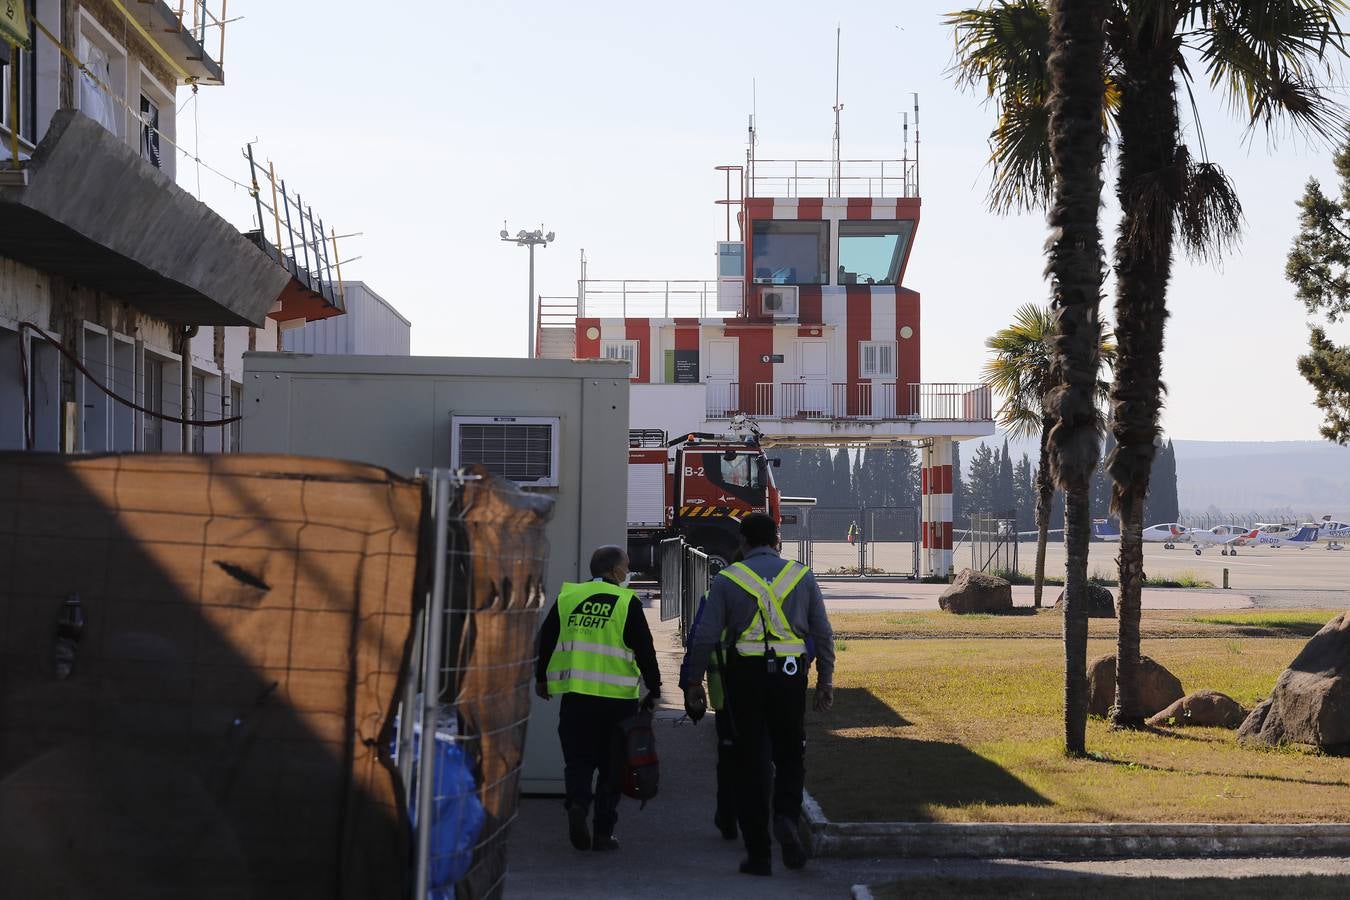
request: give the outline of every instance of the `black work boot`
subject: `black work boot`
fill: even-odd
[[[568,831],[570,842],[575,849],[585,851],[591,849],[591,833],[587,818],[587,812],[583,807],[570,805],[567,809],[568,821]]]
[[[785,816],[779,816],[774,819],[774,835],[781,847],[783,862],[789,869],[801,869],[806,865],[807,859],[806,849],[800,835],[797,822]]]
[[[597,832],[593,835],[592,842],[592,849],[595,851],[615,851],[620,848],[620,844],[616,837],[611,832],[603,834]]]
[[[743,874],[759,876],[772,876],[772,867],[770,858],[766,857],[748,857],[740,864],[739,871]]]

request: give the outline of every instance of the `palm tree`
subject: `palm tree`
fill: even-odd
[[[1050,474],[1048,436],[1055,421],[1046,413],[1044,400],[1057,383],[1052,368],[1055,316],[1051,307],[1028,303],[1018,308],[1010,325],[998,331],[984,342],[994,356],[984,365],[983,378],[1004,401],[996,413],[997,423],[1014,436],[1021,438],[1039,437],[1039,459],[1036,480],[1036,499],[1035,520],[1039,528],[1034,583],[1034,607],[1042,607],[1046,552],[1054,487]],[[1102,333],[1099,353],[1108,366],[1112,365],[1115,347]],[[1098,379],[1095,402],[1104,407],[1110,388],[1109,382]]]
[[[1131,728],[1143,724],[1137,701],[1143,512],[1159,432],[1158,419],[1162,401],[1161,355],[1174,242],[1195,257],[1219,253],[1235,240],[1241,225],[1241,206],[1231,183],[1219,167],[1208,161],[1195,103],[1190,103],[1200,158],[1182,141],[1177,84],[1192,98],[1196,79],[1191,60],[1199,60],[1208,81],[1253,128],[1269,130],[1284,119],[1302,133],[1330,139],[1345,117],[1325,92],[1334,72],[1329,58],[1345,54],[1343,35],[1335,17],[1349,7],[1341,0],[1114,0],[1106,23],[1107,51],[1100,71],[1118,152],[1117,196],[1123,213],[1115,246],[1117,367],[1110,401],[1116,447],[1107,463],[1113,480],[1112,507],[1121,520],[1119,636],[1114,724]],[[988,6],[952,14],[948,19],[957,27],[958,81],[986,85],[1001,114],[993,138],[991,205],[1012,197],[1028,209],[1046,204],[1047,146],[1038,138],[1046,114],[1035,109],[1046,90],[1033,83],[1050,44],[1038,45],[1036,21],[1049,22],[1043,0],[1001,0]]]
[[[1088,487],[1099,456],[1098,417],[1094,396],[1098,379],[1101,326],[1098,315],[1103,273],[1102,239],[1098,218],[1102,186],[1104,85],[1102,80],[1103,26],[1109,0],[1050,0],[1048,122],[1052,200],[1049,216],[1053,236],[1047,258],[1056,320],[1051,371],[1059,383],[1044,397],[1045,414],[1054,422],[1048,435],[1052,472],[1065,497],[1066,577],[1064,612],[1065,674],[1065,743],[1068,754],[1079,755],[1086,753],[1087,688],[1086,665],[1087,631],[1086,600],[1088,549],[1091,528]]]

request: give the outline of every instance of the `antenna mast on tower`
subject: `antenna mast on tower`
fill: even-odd
[[[833,109],[835,118],[833,140],[832,155],[833,197],[841,197],[841,137],[840,114],[843,108],[839,98],[840,72],[840,40],[841,28],[837,24],[836,33],[836,64],[835,103]]]

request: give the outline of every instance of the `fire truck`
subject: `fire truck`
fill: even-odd
[[[668,441],[664,432],[639,430],[630,432],[628,491],[628,549],[632,571],[659,579],[661,541],[682,536],[688,544],[708,554],[715,570],[730,563],[738,549],[740,520],[752,512],[764,512],[782,525],[782,499],[771,472],[778,462],[767,457],[754,434],[744,436],[689,433]]]

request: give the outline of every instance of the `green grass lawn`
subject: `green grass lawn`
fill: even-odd
[[[1181,896],[1203,900],[1262,900],[1269,898],[1298,897],[1302,900],[1350,897],[1350,877],[1321,875],[1182,879],[1057,875],[1053,876],[1021,876],[980,878],[923,877],[872,885],[871,890],[876,900],[906,900],[913,897],[954,897],[1049,898],[1072,900],[1087,896],[1145,900],[1169,896]]]
[[[847,638],[938,638],[993,637],[1058,638],[1062,633],[1062,613],[1053,609],[1019,608],[1014,615],[956,614],[939,611],[887,612],[835,612],[830,615],[836,634]],[[1341,611],[1328,609],[1292,609],[1269,611],[1203,612],[1192,610],[1145,610],[1140,620],[1144,639],[1191,637],[1309,637]],[[1090,619],[1089,627],[1090,636],[1108,638],[1116,635],[1117,619]]]
[[[1056,639],[967,639],[851,640],[838,660],[835,710],[829,715],[808,713],[808,787],[835,821],[1189,821],[1248,822],[1350,821],[1350,760],[1294,750],[1260,751],[1237,747],[1233,732],[1217,729],[1164,729],[1145,732],[1113,732],[1102,719],[1089,723],[1088,744],[1092,759],[1070,759],[1062,753],[1062,645]],[[1305,643],[1305,638],[1254,638],[1236,635],[1146,640],[1144,651],[1178,675],[1187,691],[1208,688],[1223,691],[1249,707],[1267,696],[1277,677]],[[1113,641],[1091,639],[1088,658],[1114,651]],[[1196,623],[1211,628],[1246,627],[1227,624]]]

